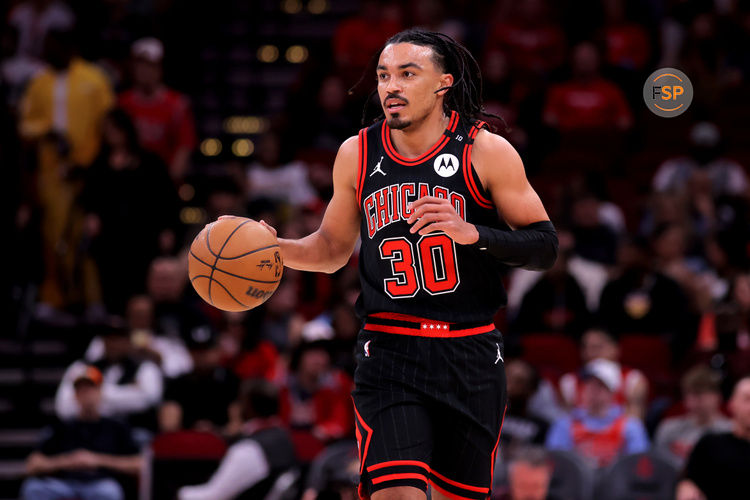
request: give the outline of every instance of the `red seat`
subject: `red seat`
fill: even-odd
[[[521,335],[521,344],[523,351],[523,359],[535,367],[542,377],[556,379],[565,373],[577,371],[580,365],[579,349],[576,343],[570,338],[561,334],[553,333],[536,333]]]
[[[622,365],[642,371],[648,380],[651,388],[650,393],[651,397],[660,396],[668,396],[673,394],[677,387],[677,381],[676,376],[671,369],[671,353],[667,342],[661,338],[649,335],[635,334],[629,334],[620,338],[620,360]]]
[[[620,360],[623,365],[638,369],[644,372],[659,373],[669,370],[671,365],[671,353],[668,344],[663,339],[654,336],[637,334],[629,334],[620,338]]]
[[[304,464],[308,464],[312,462],[317,455],[325,448],[325,444],[313,434],[310,430],[304,429],[291,429],[290,432],[295,451],[295,454],[298,461]]]
[[[156,459],[221,459],[227,451],[227,443],[220,437],[210,432],[184,430],[166,433],[156,436],[151,445],[152,450]]]
[[[156,436],[151,445],[153,456],[147,471],[141,479],[145,482],[143,489],[151,493],[150,498],[159,499],[172,499],[177,497],[178,490],[183,486],[205,483],[210,479],[227,450],[227,446],[223,439],[213,433],[207,432],[186,430],[166,433]]]

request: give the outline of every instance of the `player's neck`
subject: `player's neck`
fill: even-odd
[[[419,124],[412,126],[405,130],[390,130],[391,136],[391,140],[396,151],[401,155],[407,158],[415,158],[420,156],[429,150],[439,139],[447,127],[451,117],[444,114],[442,108],[438,108],[429,115]]]

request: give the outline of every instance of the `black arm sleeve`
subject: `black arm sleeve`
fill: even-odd
[[[479,240],[473,244],[481,250],[486,251],[505,264],[517,267],[521,267],[532,270],[545,270],[551,268],[557,258],[558,244],[558,238],[553,224],[549,221],[539,221],[513,231],[502,230],[479,225],[475,225],[479,234]]]

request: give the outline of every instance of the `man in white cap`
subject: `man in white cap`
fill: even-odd
[[[610,360],[596,359],[585,365],[582,374],[583,386],[580,405],[572,410],[570,415],[554,423],[547,436],[546,444],[549,449],[573,450],[599,468],[607,466],[619,456],[646,451],[649,447],[647,432],[641,421],[624,413],[623,408],[615,403],[615,396],[622,383],[622,375],[619,366]]]
[[[586,330],[580,340],[580,353],[583,364],[598,358],[610,360],[618,365],[621,373],[621,382],[620,387],[615,393],[615,402],[622,405],[627,413],[641,419],[645,415],[649,386],[644,374],[639,370],[619,364],[620,350],[618,342],[611,332],[599,327]],[[560,379],[558,385],[563,402],[568,408],[572,408],[579,404],[583,387],[579,373],[566,373]]]
[[[195,125],[188,98],[182,94],[166,86],[163,82],[162,62],[164,55],[164,48],[162,42],[156,38],[148,37],[137,40],[131,47],[133,87],[119,95],[119,104],[133,120],[138,132],[140,142],[143,147],[159,155],[169,167],[170,175],[178,183],[184,176],[189,166],[190,155],[196,144]]]

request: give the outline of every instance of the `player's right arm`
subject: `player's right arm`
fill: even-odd
[[[354,136],[346,140],[339,149],[333,168],[334,193],[325,213],[321,224],[317,231],[303,238],[295,240],[279,238],[284,264],[293,269],[331,273],[343,267],[348,261],[353,251],[359,234],[360,214],[356,198],[356,188],[358,165],[358,138]]]

